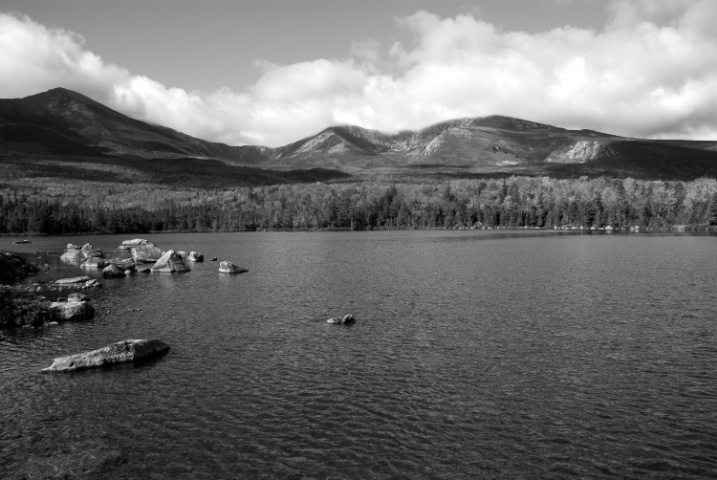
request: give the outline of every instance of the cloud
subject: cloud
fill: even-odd
[[[420,128],[445,119],[502,114],[573,128],[588,128],[627,136],[717,139],[717,32],[710,23],[717,15],[717,0],[677,0],[673,2],[653,2],[645,0],[620,0],[610,3],[610,20],[600,31],[566,27],[535,33],[505,31],[468,13],[445,19],[424,10],[398,20],[397,25],[411,34],[411,40],[382,48],[376,39],[353,41],[351,59],[318,59],[286,65],[259,62],[259,80],[239,93],[225,88],[205,95],[167,86],[107,62],[86,49],[83,37],[65,30],[49,28],[22,16],[0,15],[0,97],[19,97],[62,86],[80,91],[124,113],[146,121],[162,124],[201,138],[233,144],[283,145],[337,123],[351,123],[387,131]]]

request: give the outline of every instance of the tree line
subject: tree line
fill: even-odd
[[[403,229],[500,227],[579,228],[668,228],[675,225],[706,226],[717,224],[717,179],[701,178],[691,181],[653,181],[628,179],[593,178],[561,179],[514,176],[502,179],[466,180],[420,184],[389,184],[380,182],[282,185],[204,190],[138,185],[95,183],[66,185],[29,182],[0,186],[0,233],[72,234],[77,233],[139,233],[169,231],[205,232],[268,229],[302,230],[307,229]]]

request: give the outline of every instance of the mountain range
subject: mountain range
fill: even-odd
[[[215,186],[358,179],[480,178],[485,176],[544,175],[555,177],[601,176],[653,179],[691,179],[703,176],[717,177],[717,142],[632,139],[588,130],[571,130],[520,119],[501,116],[457,119],[439,123],[420,130],[388,134],[351,125],[333,126],[309,137],[278,148],[259,146],[233,146],[201,140],[163,126],[150,124],[128,117],[76,92],[61,87],[20,99],[0,99],[0,178],[45,176],[107,181],[139,181]]]

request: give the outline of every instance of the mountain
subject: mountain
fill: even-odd
[[[717,176],[717,142],[641,140],[621,137],[589,130],[571,130],[514,118],[499,116],[468,118],[443,122],[415,132],[402,132],[390,135],[354,126],[330,127],[313,136],[277,149],[263,164],[268,166],[303,168],[321,166],[349,169],[395,168],[430,169],[435,172],[450,170],[475,173],[538,174],[557,176],[605,175],[610,176],[633,176],[641,178],[694,178],[704,175]]]
[[[0,176],[16,173],[21,164],[25,175],[67,175],[73,178],[98,179],[110,175],[118,181],[135,181],[139,178],[162,183],[240,184],[345,179],[349,176],[374,179],[467,178],[505,175],[547,175],[557,177],[595,176],[628,177],[651,179],[689,179],[705,176],[717,177],[717,142],[652,140],[626,138],[588,130],[571,130],[514,118],[499,116],[450,120],[419,130],[388,134],[351,125],[335,126],[283,147],[233,146],[200,140],[168,128],[132,119],[78,93],[57,87],[47,92],[20,99],[0,99],[0,155],[6,165],[0,165]],[[64,165],[61,174],[55,167],[59,164]]]
[[[128,117],[76,92],[62,88],[56,88],[46,92],[21,99],[10,99],[0,100],[0,134],[5,142],[20,142],[33,145],[36,150],[50,153],[93,154],[147,158],[184,158],[188,157],[221,159],[244,164],[253,164],[262,161],[270,149],[252,146],[236,147],[200,140],[163,126],[153,125]]]
[[[270,148],[255,146],[236,147],[200,140],[163,126],[153,125],[130,118],[76,92],[62,88],[56,88],[46,92],[20,99],[0,99],[0,178],[37,177],[67,178],[98,181],[137,182],[180,184],[205,187],[321,181],[348,177],[345,173],[323,169],[275,171],[254,167],[272,153]]]

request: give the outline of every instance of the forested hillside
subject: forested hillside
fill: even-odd
[[[692,181],[646,181],[630,179],[586,178],[561,180],[544,177],[510,177],[496,180],[461,180],[420,184],[352,183],[285,185],[209,190],[163,187],[147,184],[107,184],[87,182],[59,184],[36,179],[0,185],[0,233],[60,234],[98,232],[109,233],[140,233],[152,231],[228,231],[266,229],[369,229],[392,228],[557,227],[665,228],[675,225],[706,226],[717,222],[717,179],[703,178]]]

